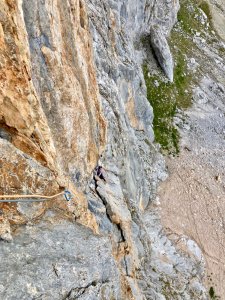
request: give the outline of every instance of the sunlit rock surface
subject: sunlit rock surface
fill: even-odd
[[[40,299],[44,300],[59,299],[121,299],[207,299],[203,284],[204,268],[204,258],[198,245],[188,237],[183,238],[180,248],[166,236],[159,217],[157,193],[157,185],[167,177],[164,159],[160,153],[158,145],[154,144],[153,119],[153,110],[146,96],[146,88],[141,65],[148,58],[142,42],[147,36],[162,68],[172,82],[173,76],[173,59],[167,41],[176,19],[179,6],[178,1],[110,0],[92,0],[50,1],[28,0],[18,1],[0,0],[0,62],[1,66],[0,81],[0,194],[32,194],[53,195],[67,188],[73,193],[73,199],[68,203],[60,196],[48,202],[0,204],[0,232],[1,270],[0,298],[7,300],[16,299]],[[99,165],[104,167],[103,176],[98,176],[94,168]],[[161,35],[156,48],[154,27]]]

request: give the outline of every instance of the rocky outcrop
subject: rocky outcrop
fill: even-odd
[[[173,82],[173,78],[174,64],[171,52],[166,38],[162,31],[156,27],[152,27],[150,36],[151,38],[151,45],[153,49],[159,63],[166,75],[170,81],[171,82]]]
[[[68,203],[59,198],[43,203],[0,204],[2,225],[0,248],[2,252],[0,296],[5,299],[79,299],[205,299],[205,291],[202,284],[204,262],[201,255],[194,256],[192,246],[185,252],[178,250],[165,235],[156,211],[157,202],[156,193],[158,182],[166,178],[165,165],[158,146],[153,143],[154,135],[152,127],[153,111],[146,97],[146,89],[142,71],[142,63],[147,57],[141,41],[144,36],[151,34],[153,42],[163,33],[153,47],[168,77],[172,80],[172,60],[166,39],[176,19],[178,5],[176,1],[152,1],[136,0],[122,1],[94,0],[47,1],[29,0],[17,1],[1,0],[1,39],[0,62],[2,66],[0,100],[1,109],[0,150],[1,175],[0,180],[1,194],[54,194],[67,187],[73,193],[73,200]],[[101,179],[93,169],[98,165],[103,166],[104,175]],[[184,248],[193,243],[187,240]],[[153,33],[157,26],[157,35]],[[163,51],[162,44],[166,46]]]
[[[169,45],[167,39],[173,26],[177,19],[177,13],[179,9],[179,1],[168,1],[166,6],[162,1],[157,1],[154,5],[152,9],[152,15],[150,35],[151,46],[152,46],[154,53],[161,67],[170,81],[173,82],[173,78],[174,64],[172,56]]]

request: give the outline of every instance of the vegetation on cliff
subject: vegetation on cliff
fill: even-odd
[[[200,37],[204,36],[204,31],[210,27],[210,22],[211,18],[210,11],[208,4],[204,1],[197,5],[192,1],[185,1],[181,6],[178,15],[178,21],[171,33],[169,38],[169,42],[174,61],[174,80],[172,84],[163,76],[161,70],[149,70],[147,60],[143,65],[143,72],[147,89],[147,97],[153,107],[154,115],[153,125],[156,142],[160,144],[162,148],[162,152],[166,154],[179,155],[179,133],[177,125],[174,121],[175,115],[190,107],[192,103],[192,94],[193,86],[198,82],[199,70],[197,63],[196,67],[192,68],[191,64],[195,64],[196,58],[199,54],[199,50],[192,37],[196,35]],[[147,36],[142,43],[149,49],[149,40]]]

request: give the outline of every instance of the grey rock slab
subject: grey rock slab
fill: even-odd
[[[161,30],[161,29],[155,26],[151,28],[150,39],[151,37],[151,45],[157,58],[159,63],[166,75],[170,81],[171,82],[173,82],[173,74],[174,64],[171,52],[165,35]]]
[[[114,260],[111,255],[111,249],[107,239],[103,237],[94,236],[92,232],[78,225],[63,221],[62,223],[54,226],[44,222],[34,226],[25,226],[17,230],[13,242],[9,243],[2,241],[0,243],[0,250],[2,254],[0,257],[0,280],[3,287],[0,291],[0,298],[5,300],[20,299],[75,299],[69,295],[78,294],[82,290],[83,295],[81,299],[100,299],[101,290],[104,285],[108,284],[115,298],[119,300],[119,274]],[[76,293],[70,291],[77,291]]]

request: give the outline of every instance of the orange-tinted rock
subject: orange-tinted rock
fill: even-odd
[[[17,204],[0,204],[3,211],[3,218],[13,224],[20,224],[26,222],[27,218],[26,214],[30,214],[30,218],[35,218],[43,214],[46,209],[55,205],[61,207],[61,211],[68,211],[69,215],[75,214],[78,221],[97,230],[97,226],[94,218],[87,210],[87,203],[82,191],[86,181],[96,164],[105,143],[105,122],[102,116],[97,82],[93,64],[91,42],[88,29],[88,23],[84,5],[79,1],[73,1],[69,4],[62,3],[53,9],[47,5],[47,17],[51,22],[52,46],[48,47],[44,45],[40,45],[40,51],[50,78],[55,82],[52,90],[44,89],[42,83],[46,80],[41,74],[35,71],[35,66],[39,71],[39,65],[34,66],[35,62],[30,43],[33,35],[28,31],[32,27],[24,16],[23,10],[26,10],[26,4],[19,1],[10,1],[2,0],[1,5],[0,34],[0,134],[1,153],[0,158],[0,194],[35,194],[52,195],[59,192],[70,182],[70,188],[75,196],[75,205],[58,200],[47,202],[37,205],[35,214],[30,210],[17,209]],[[74,184],[76,176],[79,177],[79,184],[81,188],[79,192]],[[33,9],[33,16],[39,11]]]

